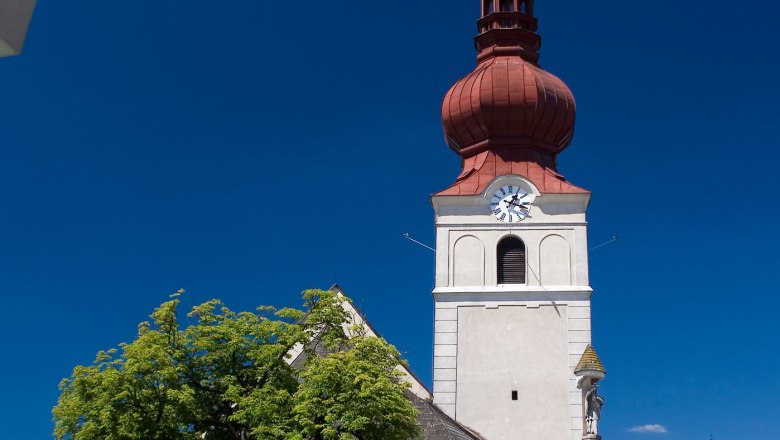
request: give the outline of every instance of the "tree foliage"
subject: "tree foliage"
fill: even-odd
[[[177,314],[181,291],[154,311],[149,322],[140,323],[136,340],[117,349],[99,352],[92,365],[75,367],[72,376],[60,383],[61,396],[53,410],[55,426],[54,437],[59,440],[187,440],[193,439],[238,440],[405,440],[418,437],[417,413],[405,394],[406,384],[400,381],[397,366],[403,362],[397,350],[382,339],[365,336],[358,327],[348,327],[351,318],[341,304],[345,299],[332,291],[308,290],[304,292],[305,310],[259,307],[255,313],[235,313],[216,299],[194,307],[188,315],[193,323],[182,329]],[[295,348],[304,350],[303,363],[292,367],[290,354]]]

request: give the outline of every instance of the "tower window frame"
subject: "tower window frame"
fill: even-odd
[[[483,0],[483,12],[482,16],[485,17],[491,14],[495,11],[495,7],[494,0]]]
[[[529,11],[529,5],[527,1],[528,0],[519,0],[517,10],[520,12],[524,13],[528,13]]]
[[[516,0],[499,0],[499,11],[504,12],[513,12],[517,11],[516,2]]]

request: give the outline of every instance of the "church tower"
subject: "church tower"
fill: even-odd
[[[475,41],[478,54],[476,70],[454,84],[443,99],[442,118],[446,140],[451,149],[462,158],[462,172],[452,186],[432,196],[436,226],[435,333],[434,360],[434,403],[451,417],[490,440],[578,440],[599,438],[597,425],[602,401],[595,387],[605,372],[591,344],[591,318],[586,211],[591,193],[566,181],[557,171],[557,156],[572,142],[576,106],[571,91],[560,79],[538,67],[540,40],[532,0],[481,0],[481,16]]]

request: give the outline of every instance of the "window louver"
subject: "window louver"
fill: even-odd
[[[525,246],[521,240],[514,237],[510,237],[503,240],[499,243],[497,252],[498,274],[498,284],[525,284],[526,276],[526,269]]]

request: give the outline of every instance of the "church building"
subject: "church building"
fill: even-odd
[[[451,421],[450,437],[440,437],[426,431],[426,438],[482,438],[488,440],[599,440],[598,423],[603,402],[596,384],[606,375],[591,341],[591,288],[589,282],[586,210],[592,193],[567,181],[557,170],[557,156],[572,143],[576,106],[573,94],[562,80],[539,67],[539,51],[541,44],[533,0],[482,0],[476,40],[477,68],[451,86],[442,103],[442,119],[446,143],[462,160],[462,170],[453,185],[431,196],[436,225],[434,360],[432,407]],[[421,399],[426,400],[425,387],[411,387]]]
[[[605,373],[591,344],[591,288],[589,284],[586,211],[591,193],[565,180],[557,169],[557,156],[572,142],[576,106],[572,93],[560,79],[539,67],[540,42],[533,0],[482,0],[476,40],[477,68],[449,88],[441,108],[444,131],[448,146],[462,158],[462,172],[452,186],[432,196],[436,225],[434,403],[449,416],[490,440],[528,439],[571,440],[598,438],[598,419],[603,400],[596,394],[596,383]]]

